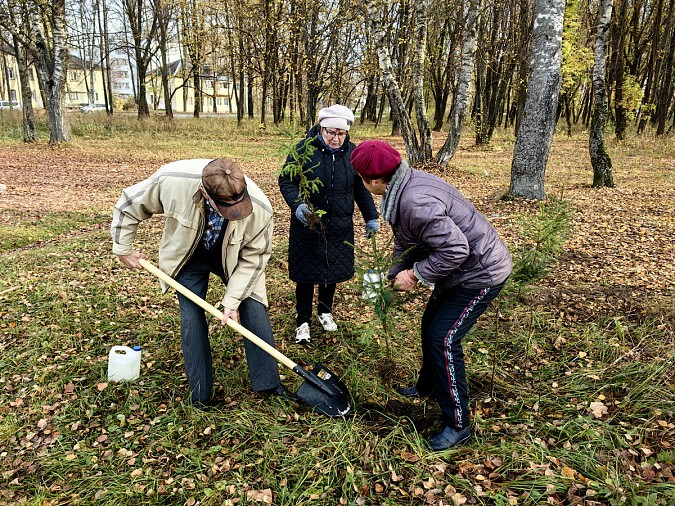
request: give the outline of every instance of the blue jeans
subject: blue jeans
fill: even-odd
[[[482,289],[469,289],[458,286],[441,292],[434,291],[426,307],[422,320],[422,366],[417,384],[418,391],[423,395],[434,394],[441,408],[444,425],[460,430],[469,425],[469,402],[462,339],[468,333],[479,317],[487,308],[492,300],[499,294],[505,283],[499,285]]]
[[[181,324],[181,339],[186,371],[193,403],[207,403],[210,399],[212,391],[212,358],[205,312],[202,308],[182,295],[178,294]],[[276,359],[247,339],[243,338],[251,385],[254,392],[275,388],[281,383]],[[209,278],[211,271],[225,281],[225,275],[219,261],[210,261],[199,255],[194,255],[175,278],[178,282],[202,298],[206,296]],[[261,303],[249,297],[242,301],[238,309],[241,325],[272,346],[274,342],[271,325],[266,307]]]

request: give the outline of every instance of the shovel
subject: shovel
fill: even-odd
[[[344,417],[351,409],[349,393],[344,383],[332,372],[319,362],[312,371],[308,372],[283,354],[241,325],[228,318],[227,325],[255,344],[305,380],[296,393],[297,397],[319,412],[332,417]],[[138,263],[148,271],[217,318],[222,321],[223,313],[188,289],[146,260],[142,259]]]

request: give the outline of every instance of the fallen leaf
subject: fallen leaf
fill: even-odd
[[[590,402],[590,411],[594,418],[600,418],[608,413],[608,410],[605,404],[601,402]]]
[[[459,493],[455,493],[451,498],[455,506],[459,506],[466,503],[467,502],[467,498],[463,495]]]
[[[401,453],[401,458],[405,461],[410,463],[414,463],[420,461],[420,457],[417,455],[410,452],[404,451],[402,452]]]
[[[575,475],[575,470],[569,467],[565,466],[562,469],[562,473],[563,475],[573,479]]]
[[[262,490],[248,490],[246,496],[247,494],[247,499],[251,501],[262,502],[266,504],[272,504],[272,500],[273,498],[271,489],[267,488]]]

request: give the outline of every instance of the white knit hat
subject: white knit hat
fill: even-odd
[[[354,114],[349,108],[342,105],[332,105],[332,106],[319,110],[318,120],[321,127],[328,128],[335,128],[348,131],[354,122]]]

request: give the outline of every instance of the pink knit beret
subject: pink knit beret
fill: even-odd
[[[353,151],[350,158],[353,167],[361,176],[369,180],[378,179],[388,176],[395,171],[401,161],[401,156],[397,150],[385,142],[378,140],[368,140],[358,145]]]

